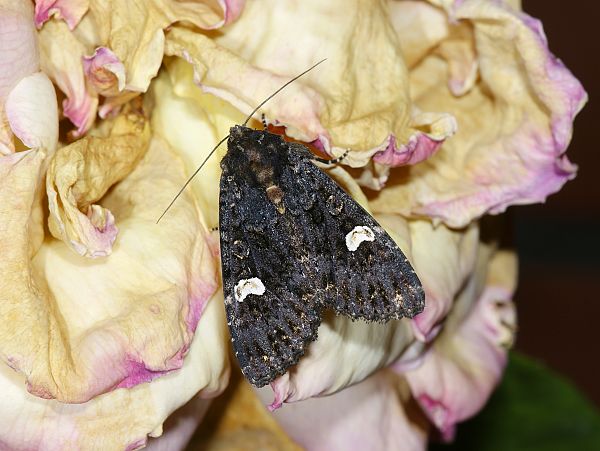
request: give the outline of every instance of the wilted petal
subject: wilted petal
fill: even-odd
[[[578,81],[549,51],[539,22],[501,2],[484,2],[465,0],[448,6],[449,22],[448,42],[443,42],[415,65],[410,74],[411,93],[417,106],[421,108],[447,111],[456,117],[460,131],[431,158],[417,166],[392,171],[387,187],[373,203],[378,208],[415,216],[427,216],[455,227],[461,227],[485,213],[500,213],[509,205],[543,201],[548,195],[557,191],[568,180],[573,178],[576,169],[563,154],[570,139],[573,119],[586,100],[586,95]],[[467,38],[471,34],[476,57],[474,62]],[[478,67],[479,80],[472,84],[474,66]]]
[[[43,26],[39,33],[39,39],[41,50],[41,68],[57,85],[67,97],[63,102],[63,113],[77,128],[73,136],[79,136],[85,133],[91,126],[95,118],[98,104],[97,94],[86,82],[82,65],[82,58],[87,52],[85,47],[69,30],[66,24],[61,21],[51,20]]]
[[[511,301],[516,281],[516,259],[514,254],[506,251],[497,252],[488,264],[488,250],[480,250],[478,270],[462,291],[444,329],[418,369],[405,373],[413,394],[436,427],[441,431],[443,437],[448,440],[453,437],[455,424],[473,415],[479,411],[500,379],[506,362],[507,349],[512,343],[515,326],[515,308]],[[482,292],[479,286],[484,280],[486,285]]]
[[[409,404],[410,395],[399,379],[387,371],[383,370],[357,384],[330,396],[311,399],[298,403],[290,404],[274,412],[275,419],[280,423],[291,438],[308,450],[363,450],[367,449],[382,450],[425,450],[427,439],[427,425],[414,405]],[[264,402],[268,397],[268,391],[263,389],[260,394]],[[313,373],[315,379],[321,377],[320,373]]]
[[[219,293],[209,300],[193,340],[183,368],[163,377],[130,389],[118,389],[82,404],[66,404],[34,397],[23,389],[23,378],[5,365],[0,365],[0,387],[3,397],[0,407],[0,444],[4,449],[19,450],[62,451],[67,449],[112,450],[137,449],[146,443],[147,435],[158,436],[162,434],[162,424],[169,415],[197,394],[203,399],[195,398],[192,402],[197,409],[203,410],[210,401],[205,399],[219,394],[227,384],[228,374],[228,350],[226,346],[227,334],[222,305],[224,297]]]
[[[53,153],[58,143],[58,110],[55,91],[53,85],[45,74],[38,72],[22,79],[13,89],[7,97],[5,106],[7,118],[12,131],[28,148],[43,148]]]
[[[15,0],[5,0],[0,3],[0,155],[5,155],[14,151],[13,137],[5,113],[5,101],[10,92],[21,79],[39,70],[39,56],[35,28],[32,23],[33,9],[30,2]]]
[[[474,270],[479,242],[479,226],[475,223],[471,224],[468,228],[460,230],[450,229],[442,225],[435,227],[428,221],[409,221],[412,246],[413,263],[416,271],[420,276],[426,295],[426,302],[424,311],[412,320],[416,335],[420,340],[429,341],[433,338],[439,329],[440,324],[452,308],[455,297]]]
[[[172,194],[186,180],[182,168],[167,145],[162,140],[154,140],[147,153],[131,174],[111,190],[102,202],[114,215],[121,232],[117,247],[110,257],[94,263],[77,255],[60,241],[46,240],[40,249],[32,248],[28,233],[45,155],[37,151],[21,153],[0,160],[0,196],[3,200],[0,216],[0,246],[3,250],[0,271],[11,276],[0,279],[0,357],[27,376],[29,390],[39,396],[73,402],[82,402],[118,386],[129,387],[154,378],[180,367],[206,302],[217,287],[215,261],[206,240],[207,231],[189,195],[184,195],[158,226],[156,220]]]
[[[72,31],[75,28],[83,16],[87,11],[89,7],[89,0],[35,0],[35,25],[39,28],[53,16],[64,19]]]
[[[92,56],[83,56],[83,63],[84,72],[99,93],[103,95],[115,95],[124,89],[125,85],[125,68],[122,63],[110,49],[103,47],[99,47]]]
[[[196,81],[203,89],[228,101],[246,114],[292,77],[305,70],[321,58],[328,58],[327,62],[288,87],[285,92],[272,99],[263,109],[271,123],[285,125],[287,135],[306,142],[312,142],[326,152],[337,156],[352,148],[344,162],[352,166],[365,166],[373,154],[387,150],[403,153],[397,160],[397,164],[413,164],[432,154],[437,146],[424,145],[423,133],[435,141],[441,141],[453,133],[452,121],[437,121],[439,115],[423,115],[412,108],[408,96],[408,79],[394,32],[383,5],[375,5],[358,2],[304,2],[295,9],[286,8],[281,2],[271,1],[260,3],[253,2],[247,5],[241,18],[213,40],[183,27],[174,27],[167,35],[166,54],[180,56],[194,65]],[[334,34],[327,32],[334,21],[336,25]],[[269,30],[269,33],[256,34],[257,29]],[[340,8],[345,11],[343,20],[339,14]],[[412,139],[422,144],[408,143]]]
[[[105,29],[99,34],[106,35],[104,45],[124,67],[126,76],[125,86],[127,90],[139,93],[147,90],[151,79],[156,75],[163,59],[164,36],[163,30],[175,22],[184,21],[203,29],[219,28],[228,20],[233,20],[240,12],[243,2],[237,0],[222,2],[215,0],[200,0],[184,2],[172,2],[137,0],[114,0],[109,7],[101,3],[91,5],[91,12],[98,26]]]
[[[50,213],[49,220],[49,228],[54,237],[63,241],[80,255],[95,258],[109,255],[117,235],[117,230],[112,212],[94,203],[103,197],[110,188],[128,175],[146,152],[150,138],[150,127],[142,113],[128,112],[117,118],[108,137],[87,136],[59,150],[54,157],[48,169],[46,180]]]

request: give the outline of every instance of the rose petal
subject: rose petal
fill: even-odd
[[[83,16],[87,11],[89,7],[89,0],[35,0],[35,25],[39,28],[53,16],[64,19],[72,31],[75,28]]]
[[[424,450],[427,444],[426,423],[420,419],[419,412],[408,404],[408,391],[398,383],[398,379],[385,370],[379,372],[360,383],[330,396],[312,399],[288,405],[274,413],[275,418],[292,438],[306,449],[315,450],[390,449],[415,450]],[[268,397],[268,391],[263,389],[260,394],[264,402]]]
[[[36,398],[23,389],[23,378],[5,365],[0,365],[0,388],[3,394],[3,401],[0,406],[0,442],[5,449],[34,449],[42,451],[57,451],[67,449],[136,449],[145,445],[148,433],[155,437],[162,434],[162,424],[170,414],[184,404],[199,392],[202,399],[218,395],[224,388],[228,378],[228,351],[225,345],[227,334],[222,306],[223,298],[220,292],[209,301],[198,327],[183,368],[163,377],[131,389],[118,389],[82,404],[74,405]],[[205,409],[208,400],[195,398],[192,402],[197,409]]]
[[[146,151],[150,140],[150,127],[142,114],[131,112],[117,118],[109,136],[104,138],[88,136],[60,149],[56,154],[48,169],[46,180],[50,212],[48,228],[54,237],[63,241],[80,255],[95,258],[110,255],[117,232],[112,212],[93,203],[104,196],[109,189],[128,175],[135,167]]]
[[[507,349],[512,343],[515,326],[515,308],[511,301],[516,281],[516,259],[514,254],[507,251],[496,252],[487,268],[488,257],[485,252],[480,252],[478,272],[472,277],[461,293],[444,329],[419,368],[406,374],[411,390],[432,422],[436,425],[446,440],[452,440],[456,423],[470,417],[480,410],[499,381],[506,363]],[[485,287],[482,293],[478,285],[485,279]]]
[[[30,2],[17,1],[0,1],[0,155],[5,155],[14,152],[13,138],[4,109],[4,103],[11,90],[21,79],[39,70],[39,55],[35,30],[32,23],[33,10]]]
[[[412,260],[416,271],[419,275],[426,293],[426,303],[424,311],[412,320],[417,338],[423,341],[430,341],[434,336],[441,323],[452,308],[455,297],[474,270],[479,242],[479,227],[474,223],[464,230],[452,230],[441,225],[437,227],[426,221],[409,221],[412,241]]]
[[[92,56],[83,56],[83,63],[84,72],[99,93],[103,95],[115,95],[124,89],[125,85],[125,68],[122,63],[111,50],[105,47],[99,47]]]
[[[148,152],[132,173],[105,196],[102,203],[115,215],[121,233],[118,247],[109,258],[94,264],[74,254],[60,241],[47,240],[38,251],[30,241],[28,230],[44,155],[34,150],[0,160],[0,196],[3,200],[0,218],[0,246],[3,250],[0,271],[11,276],[0,279],[0,317],[3,322],[0,328],[0,357],[27,376],[29,390],[39,396],[71,402],[82,402],[118,386],[132,386],[180,368],[198,321],[209,297],[217,288],[214,258],[205,238],[207,232],[190,197],[185,194],[158,227],[155,222],[174,190],[181,186],[185,178],[180,164],[163,141],[154,139]]]
[[[376,6],[353,2],[304,2],[295,9],[286,8],[279,1],[247,4],[243,16],[214,40],[182,27],[174,26],[168,34],[165,50],[168,55],[178,55],[194,65],[196,81],[204,90],[225,99],[246,114],[291,78],[308,68],[322,57],[329,58],[326,63],[286,88],[286,92],[273,98],[262,109],[272,123],[285,125],[287,135],[306,142],[314,142],[327,153],[339,155],[352,148],[344,161],[351,166],[365,166],[373,154],[387,149],[393,136],[398,148],[408,143],[412,136],[421,136],[421,128],[437,127],[435,140],[440,141],[453,133],[452,127],[442,130],[449,122],[433,123],[439,115],[422,115],[412,109],[408,98],[407,75],[391,25],[387,19],[383,5]],[[412,145],[410,150],[403,147],[405,164],[415,163],[429,156],[436,148]],[[328,32],[331,23],[336,23],[335,35]],[[255,29],[264,29],[270,32],[257,35]],[[345,11],[344,19],[340,21],[339,8]],[[271,12],[268,18],[264,14],[265,8]],[[353,43],[352,50],[348,47],[348,41]],[[424,117],[432,121],[423,123]],[[364,45],[369,49],[359,50]]]
[[[508,206],[542,201],[574,176],[576,168],[563,154],[570,139],[573,119],[586,100],[586,95],[579,83],[549,51],[539,23],[524,14],[514,10],[500,2],[482,2],[466,0],[448,7],[449,20],[459,20],[456,25],[449,22],[452,47],[426,56],[415,66],[410,75],[411,91],[416,104],[422,108],[448,111],[456,117],[460,131],[427,161],[409,169],[392,171],[387,187],[373,203],[374,208],[411,216],[426,216],[454,227],[461,227],[485,213],[501,213]],[[471,73],[475,63],[460,59],[469,54],[464,26],[472,28],[473,44],[476,51],[480,79],[471,87]],[[447,60],[440,60],[441,53]],[[454,92],[446,88],[448,83]]]
[[[15,86],[6,99],[6,115],[12,132],[29,148],[43,148],[52,153],[56,148],[58,141],[58,110],[55,91],[53,85],[45,74],[38,72],[24,78]]]
[[[39,33],[39,39],[41,50],[41,68],[53,81],[67,97],[63,102],[63,113],[78,129],[73,133],[75,137],[80,136],[89,130],[95,118],[98,104],[97,93],[87,85],[85,79],[81,61],[83,56],[87,53],[85,46],[70,32],[66,24],[61,21],[51,20],[45,24]]]

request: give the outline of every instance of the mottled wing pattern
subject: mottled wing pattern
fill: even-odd
[[[278,135],[235,126],[228,144],[228,152],[222,162],[220,210],[221,255],[226,312],[235,352],[244,374],[253,385],[260,386],[267,384],[298,362],[308,343],[316,339],[322,308],[330,308],[354,318],[381,321],[414,315],[422,311],[424,295],[418,279],[404,255],[380,225],[331,179],[312,163],[310,152],[301,145],[285,143]]]

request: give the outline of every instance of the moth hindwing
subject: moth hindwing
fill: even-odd
[[[296,364],[310,342],[315,340],[323,309],[328,308],[352,318],[383,322],[405,316],[412,317],[422,311],[424,304],[424,293],[415,272],[398,246],[375,220],[328,176],[313,164],[314,156],[307,148],[299,144],[285,142],[281,137],[264,130],[255,130],[242,126],[234,126],[229,133],[228,150],[221,163],[222,173],[220,184],[220,233],[223,282],[226,312],[234,349],[244,374],[251,383],[259,387],[270,382]]]

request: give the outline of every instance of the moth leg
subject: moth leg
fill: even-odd
[[[313,157],[314,160],[325,164],[336,164],[344,160],[347,155],[348,155],[349,151],[349,149],[347,149],[344,153],[344,154],[339,157],[332,159],[325,159],[317,157]]]
[[[265,114],[263,112],[261,115],[261,121],[263,125],[263,129],[266,130],[267,130],[268,126],[266,120]]]

